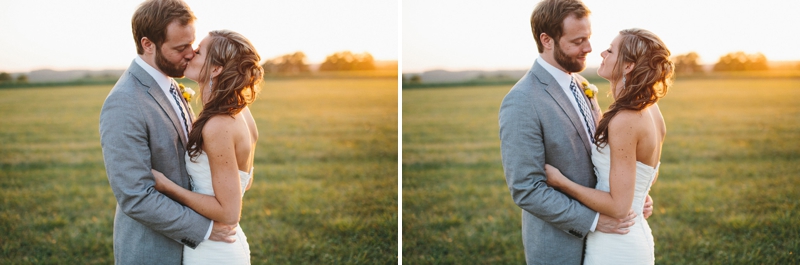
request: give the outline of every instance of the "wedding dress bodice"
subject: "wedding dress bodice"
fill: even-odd
[[[197,157],[194,162],[191,161],[188,152],[185,157],[187,171],[191,177],[192,185],[192,191],[203,194],[214,196],[215,194],[213,188],[210,168],[207,156],[205,152],[201,152]],[[243,197],[246,189],[252,175],[252,168],[250,172],[245,172],[240,170],[239,172],[242,195]]]
[[[604,233],[597,231],[588,234],[587,238],[584,264],[654,264],[654,243],[650,227],[643,215],[643,206],[651,186],[657,174],[660,162],[655,168],[638,161],[636,163],[635,190],[631,209],[636,213],[635,224],[629,228],[629,233],[624,235]],[[596,189],[608,192],[610,188],[609,184],[610,166],[610,149],[608,144],[599,150],[593,144],[592,149],[592,160],[597,178]]]
[[[241,227],[237,225],[234,243],[228,243],[209,240],[204,240],[194,250],[184,245],[183,258],[183,264],[250,264],[250,251],[246,236]],[[185,155],[186,167],[191,179],[193,192],[214,196],[213,184],[207,155],[202,151],[193,163],[188,154]],[[250,172],[239,171],[240,182],[243,196],[247,185],[252,177],[252,168]]]
[[[647,195],[654,179],[657,173],[658,167],[661,163],[654,168],[639,161],[636,161],[636,176],[634,197],[631,208],[638,215],[642,215],[643,206]],[[610,150],[609,145],[604,145],[606,146],[599,151],[593,144],[592,149],[592,161],[595,167],[595,172],[597,179],[596,189],[608,192],[610,191],[609,181],[610,169]]]

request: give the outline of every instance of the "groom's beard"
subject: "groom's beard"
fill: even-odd
[[[184,76],[184,72],[186,67],[183,63],[183,58],[178,64],[174,64],[168,61],[160,52],[160,47],[156,47],[155,59],[157,67],[169,77],[177,77],[179,78]]]
[[[562,51],[560,46],[556,40],[555,43],[554,56],[557,63],[567,71],[571,73],[575,73],[583,71],[585,68],[585,64],[584,64],[576,58],[571,57]]]

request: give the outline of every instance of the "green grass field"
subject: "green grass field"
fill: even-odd
[[[800,135],[800,79],[780,79],[678,80],[659,105],[666,120],[668,133],[663,148],[660,177],[650,192],[655,202],[655,214],[648,220],[654,232],[656,264],[800,264]],[[520,209],[513,203],[504,178],[499,146],[498,112],[501,101],[512,85],[502,86],[403,90],[403,224],[403,262],[410,264],[525,264],[520,231]],[[599,83],[601,106],[605,109],[609,103],[607,82]]]
[[[251,109],[257,121],[260,135],[256,152],[254,184],[244,197],[241,225],[248,237],[253,264],[396,264],[398,259],[397,170],[397,80],[393,77],[368,79],[331,79],[267,81],[262,84],[262,93]],[[6,89],[0,91],[0,264],[109,264],[113,262],[112,235],[113,216],[116,202],[107,180],[99,141],[98,122],[101,106],[111,86],[96,86]]]

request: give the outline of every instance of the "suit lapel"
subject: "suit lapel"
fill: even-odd
[[[168,116],[172,123],[174,128],[178,134],[184,147],[187,145],[187,139],[183,132],[183,127],[178,116],[175,112],[168,98],[155,80],[143,69],[135,62],[133,62],[129,70],[134,77],[138,79],[139,82],[148,88],[147,91],[149,95],[153,98],[160,107],[164,113]]]
[[[575,130],[580,136],[580,138],[589,154],[591,154],[590,143],[589,143],[587,133],[584,129],[580,115],[578,114],[567,96],[556,80],[541,66],[536,62],[531,72],[545,87],[545,91],[551,96],[561,109],[567,116],[571,122]]]

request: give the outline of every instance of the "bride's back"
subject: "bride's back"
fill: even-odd
[[[239,127],[242,134],[235,145],[236,157],[237,163],[239,170],[247,172],[252,168],[257,138],[258,138],[258,131],[253,117],[249,110],[246,106],[237,116],[236,119],[241,121],[244,126]]]
[[[640,128],[638,128],[641,132],[636,151],[636,160],[653,167],[657,165],[660,159],[662,145],[666,132],[666,127],[662,116],[657,104],[653,104],[653,105],[643,110],[641,114],[642,119],[639,124]]]
[[[232,141],[234,154],[237,167],[240,171],[249,172],[252,166],[256,142],[258,135],[254,120],[248,108],[244,108],[241,112],[233,117],[225,115],[217,115],[210,118],[204,127],[203,136],[207,138],[205,147],[211,141]],[[208,153],[209,156],[216,156],[225,155],[228,151],[218,148],[207,150],[204,148],[204,152]],[[231,138],[227,140],[224,138]]]

